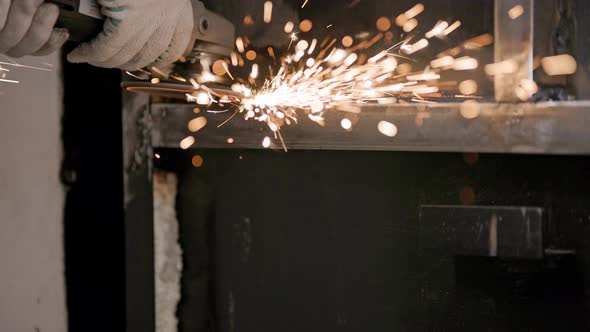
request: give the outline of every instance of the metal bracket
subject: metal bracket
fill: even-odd
[[[494,57],[496,63],[510,62],[517,65],[513,72],[496,75],[494,79],[495,95],[497,101],[506,102],[516,102],[521,101],[517,96],[516,92],[522,80],[533,80],[533,29],[534,7],[534,0],[495,0],[495,53]],[[521,15],[515,18],[508,13],[515,8],[523,10]]]
[[[235,28],[233,24],[223,17],[206,9],[203,3],[198,0],[193,0],[192,3],[195,25],[193,31],[192,40],[196,42],[186,52],[189,58],[197,56],[201,53],[213,54],[223,56],[229,56],[234,47],[235,35]]]
[[[473,256],[525,259],[542,259],[544,255],[543,246],[543,209],[530,207],[477,207],[455,206],[422,206],[420,210],[421,242],[421,250],[439,254]]]

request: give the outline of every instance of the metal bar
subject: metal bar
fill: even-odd
[[[420,221],[421,249],[425,251],[432,251],[438,254],[507,258],[528,259],[542,259],[544,254],[543,245],[543,209],[536,207],[526,207],[522,206],[512,207],[482,206],[444,206],[426,205],[420,207]]]
[[[523,79],[529,80],[533,80],[533,25],[534,11],[533,0],[495,0],[495,62],[500,63],[508,61],[516,65],[516,70],[496,75],[494,79],[495,93],[496,100],[508,102],[520,101],[517,95],[517,89]]]
[[[126,294],[127,332],[154,332],[155,328],[154,233],[152,169],[151,122],[149,100],[147,95],[126,93],[124,97],[123,118],[124,187],[125,233],[126,271]]]
[[[527,154],[590,155],[590,102],[568,102],[564,103],[516,104],[479,104],[479,117],[469,121],[461,116],[461,104],[404,105],[388,106],[364,106],[358,117],[358,122],[350,133],[340,126],[341,118],[351,115],[347,113],[331,113],[327,115],[327,126],[323,128],[306,118],[302,119],[298,125],[288,126],[281,130],[288,149],[316,150],[422,151],[445,152],[519,153]],[[207,114],[209,122],[207,127],[195,135],[197,148],[236,148],[259,149],[263,148],[261,143],[265,136],[274,137],[266,125],[255,121],[246,121],[239,115],[222,128],[216,128],[232,114]],[[196,116],[192,105],[178,104],[154,104],[152,108],[154,127],[152,133],[154,147],[169,148],[179,148],[179,142],[191,133],[187,130],[187,123]],[[393,138],[382,135],[378,130],[378,123],[383,120],[394,123],[400,132]],[[280,148],[279,140],[273,140],[274,147]],[[227,138],[233,138],[234,144],[228,144]]]
[[[590,49],[588,41],[588,31],[590,31],[590,3],[586,0],[563,0],[568,6],[568,11],[571,15],[568,22],[570,29],[574,30],[574,55],[578,62],[578,69],[573,79],[577,99],[590,99]]]

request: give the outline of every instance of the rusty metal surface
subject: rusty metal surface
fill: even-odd
[[[323,128],[305,117],[297,126],[284,127],[282,133],[288,149],[311,150],[415,151],[505,153],[572,155],[590,155],[590,102],[568,102],[564,103],[518,104],[481,104],[480,117],[469,121],[460,115],[461,104],[404,105],[388,106],[365,106],[358,116],[359,121],[350,133],[341,128],[340,121],[348,113],[332,113],[327,116],[327,126]],[[195,148],[220,148],[261,149],[263,137],[273,135],[264,124],[252,121],[245,121],[238,116],[221,128],[216,127],[225,121],[231,114],[207,114],[209,125],[196,135]],[[197,116],[193,110],[196,105],[182,104],[157,104],[152,106],[153,125],[152,140],[155,148],[179,148],[179,142],[189,134],[187,123]],[[382,119],[393,123],[400,129],[395,139],[384,136],[377,130],[377,125]],[[234,138],[234,144],[226,143],[229,137]],[[276,140],[274,148],[280,148],[280,143]]]
[[[148,95],[134,94],[124,94],[123,117],[124,204],[125,222],[126,295],[126,331],[131,332],[139,331],[146,332],[155,331],[155,311],[154,262],[153,203],[152,162],[151,125],[149,99]]]

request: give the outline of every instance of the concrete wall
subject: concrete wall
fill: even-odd
[[[46,58],[25,58],[17,61],[27,65],[47,67],[45,63],[54,65],[52,72],[5,67],[11,70],[7,78],[19,80],[19,85],[0,82],[0,331],[21,332],[55,332],[66,331],[66,316],[62,233],[63,190],[59,180],[59,169],[61,157],[60,128],[60,117],[62,108],[60,75],[58,69],[59,57],[54,55]],[[0,61],[7,60],[0,55]]]

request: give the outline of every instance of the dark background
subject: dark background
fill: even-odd
[[[590,197],[587,193],[590,159],[579,157],[558,157],[366,152],[292,151],[287,154],[268,151],[193,151],[186,153],[164,150],[158,168],[177,172],[180,176],[179,214],[185,258],[183,298],[179,311],[182,331],[284,330],[289,331],[392,329],[411,331],[511,330],[551,331],[564,328],[574,331],[587,331],[589,244]],[[67,104],[64,119],[65,158],[62,178],[69,186],[65,219],[66,270],[70,331],[125,331],[125,277],[121,147],[118,72],[76,66],[65,71]],[[444,255],[431,261],[421,258],[418,248],[418,210],[421,204],[542,206],[547,213],[547,246],[578,250],[578,257],[539,262],[512,262],[483,258],[463,258]],[[204,168],[194,169],[189,161],[196,152],[204,156]],[[93,89],[81,88],[80,81],[92,82]]]
[[[588,294],[590,197],[588,193],[589,158],[482,155],[349,152],[316,152],[294,151],[285,154],[266,151],[194,151],[185,154],[172,151],[160,151],[159,168],[178,172],[181,182],[178,205],[185,256],[184,295],[179,311],[182,331],[333,331],[397,330],[408,331],[523,331],[588,330]],[[65,95],[63,180],[68,186],[65,221],[66,276],[70,331],[125,331],[125,235],[123,203],[120,72],[64,63]],[[577,257],[534,262],[442,256],[433,260],[424,260],[418,249],[418,208],[423,204],[531,205],[545,208],[547,215],[547,245],[579,251]],[[354,31],[372,27],[378,15],[394,15],[414,5],[411,1],[364,1],[350,9],[345,1],[311,1],[303,16],[320,25],[337,19]],[[463,20],[465,26],[446,44],[442,41],[437,50],[485,32],[493,32],[491,1],[424,1],[428,9],[421,19],[434,23],[438,18]],[[585,33],[564,47],[575,48],[581,63],[585,63],[588,39]],[[189,159],[197,152],[205,158],[204,168],[193,169]],[[584,94],[586,76],[582,70],[574,82],[581,98]],[[578,0],[574,16],[584,17],[587,6]],[[544,53],[556,51],[549,36],[545,43]],[[576,20],[574,25],[583,32],[587,20]],[[204,283],[205,292],[194,291]]]
[[[321,152],[292,151],[287,154],[264,151],[193,151],[184,154],[164,149],[158,162],[161,168],[181,174],[178,204],[183,246],[185,267],[183,298],[180,311],[182,331],[200,331],[212,328],[217,331],[340,331],[391,330],[414,331],[524,331],[587,330],[590,214],[587,177],[590,170],[590,158],[413,153]],[[423,255],[420,250],[419,207],[428,204],[511,206],[537,206],[546,210],[544,242],[546,246],[576,249],[579,255],[535,261],[455,256],[442,248],[439,256]],[[196,153],[206,160],[202,168],[190,167],[190,159]],[[210,280],[208,291],[195,293],[206,279]]]
[[[100,69],[87,65],[73,65],[63,59],[64,97],[63,131],[64,157],[61,178],[67,189],[64,219],[64,234],[68,320],[69,332],[83,331],[125,331],[125,248],[124,237],[122,131],[120,71]]]

